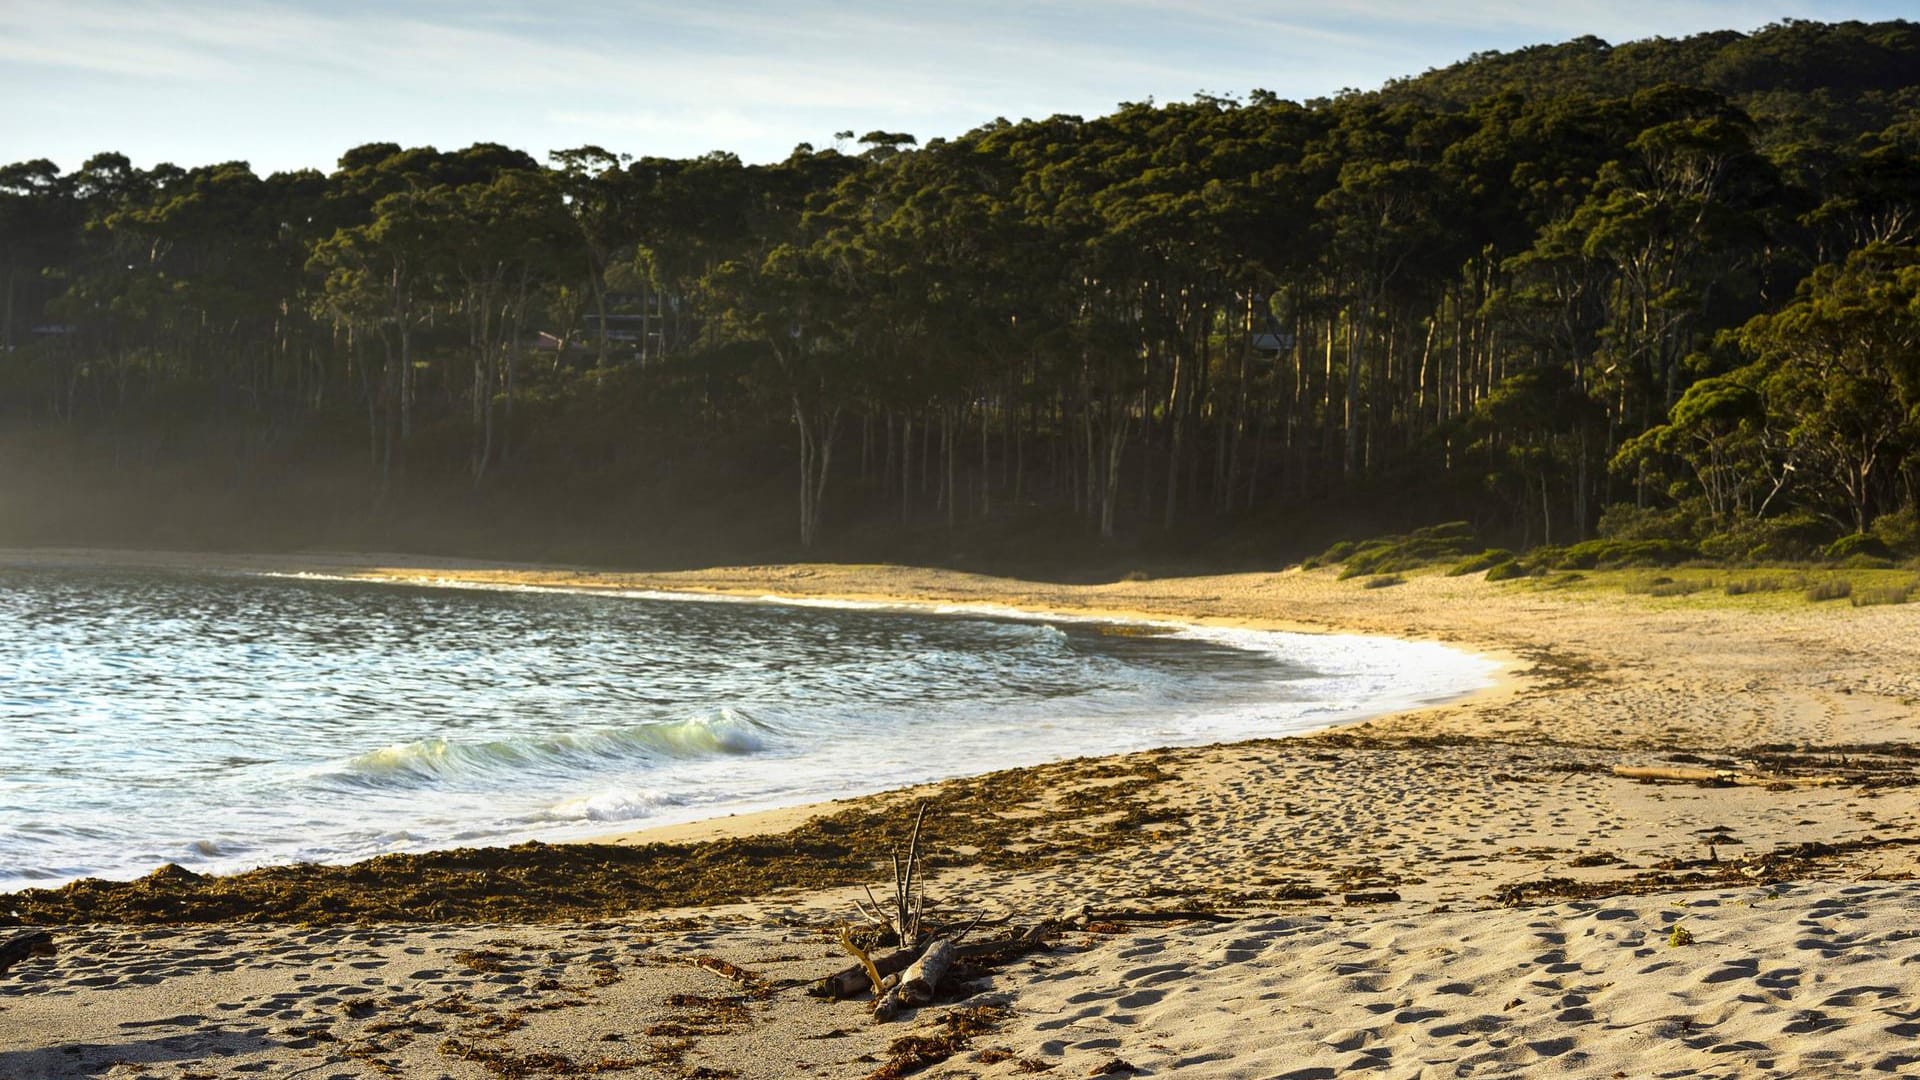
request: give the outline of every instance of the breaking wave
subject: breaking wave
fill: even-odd
[[[775,736],[774,728],[738,709],[725,707],[703,716],[548,735],[467,742],[438,737],[394,745],[359,755],[320,774],[323,781],[367,787],[408,786],[497,780],[509,774],[565,775],[619,761],[655,762],[758,753],[768,748]]]

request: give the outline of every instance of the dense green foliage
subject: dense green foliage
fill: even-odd
[[[597,526],[644,545],[678,529],[704,552],[721,521],[750,537],[832,541],[985,528],[1177,537],[1239,529],[1268,537],[1331,505],[1391,525],[1458,516],[1518,546],[1565,544],[1568,567],[1627,557],[1817,555],[1845,534],[1912,551],[1920,426],[1920,24],[1794,24],[1613,47],[1592,39],[1484,56],[1373,92],[1296,105],[1264,93],[984,126],[950,141],[872,132],[855,152],[802,146],[779,164],[623,157],[591,146],[536,159],[493,144],[448,153],[379,143],[347,151],[335,171],[256,176],[244,163],[140,170],[110,153],[67,175],[43,160],[0,167],[0,479],[48,500],[8,507],[9,536],[31,535],[53,492],[105,489],[156,520],[235,511],[302,530],[451,509],[524,535]],[[104,511],[41,530],[60,538],[108,528]],[[1437,540],[1449,562],[1482,550],[1462,534]]]

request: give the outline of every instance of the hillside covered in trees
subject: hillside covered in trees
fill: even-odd
[[[0,542],[378,545],[597,558],[734,558],[812,550],[850,556],[1012,552],[1051,544],[1236,557],[1317,549],[1336,532],[1462,517],[1505,544],[1568,543],[1597,535],[1670,540],[1726,558],[1781,558],[1920,543],[1920,23],[1793,24],[1615,46],[1593,39],[1487,55],[1369,92],[1298,104],[1266,94],[1123,106],[1107,117],[993,121],[950,141],[879,132],[754,166],[723,153],[679,161],[576,148],[539,158],[495,144],[448,152],[375,143],[347,150],[334,171],[257,175],[244,163],[141,169],[107,152],[69,174],[42,160],[0,167]]]

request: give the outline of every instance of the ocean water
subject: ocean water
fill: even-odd
[[[881,790],[907,783],[1070,757],[1284,734],[1463,693],[1486,683],[1492,664],[1438,645],[1356,637],[1103,624],[1074,620],[564,591],[443,588],[297,578],[120,571],[0,570],[0,892],[92,876],[133,878],[169,861],[215,873],[289,861],[347,861],[393,851],[579,837]]]

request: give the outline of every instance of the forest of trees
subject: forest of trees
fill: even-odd
[[[755,166],[723,153],[676,161],[580,147],[536,157],[494,144],[448,152],[375,143],[346,151],[334,171],[257,175],[244,163],[142,169],[109,152],[68,173],[41,159],[0,167],[0,541],[435,543],[419,524],[429,518],[481,546],[564,552],[556,536],[596,536],[595,551],[884,553],[1057,538],[1177,550],[1233,537],[1247,551],[1323,545],[1329,521],[1387,527],[1458,517],[1510,544],[1567,543],[1599,534],[1681,540],[1726,557],[1804,557],[1855,533],[1911,548],[1920,486],[1920,23],[1794,23],[1613,47],[1592,38],[1472,59],[1373,91],[1296,104],[1266,93],[1123,106],[1109,116],[991,122],[949,141],[879,131]]]

